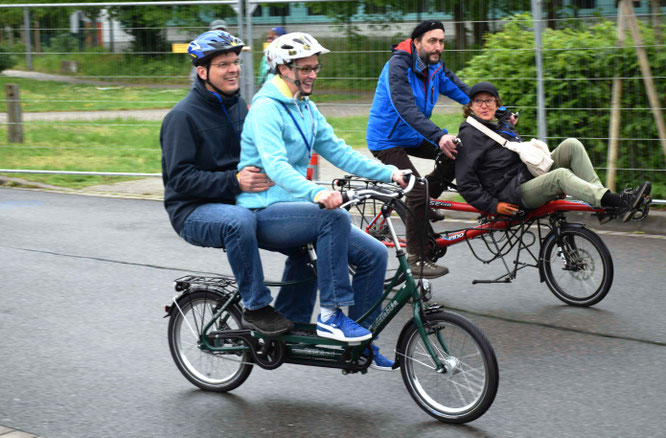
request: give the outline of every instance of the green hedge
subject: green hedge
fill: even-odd
[[[562,30],[546,30],[543,35],[543,49],[547,130],[550,147],[556,146],[559,140],[568,137],[580,137],[588,149],[596,167],[606,168],[610,118],[612,79],[615,74],[624,78],[623,84],[620,138],[629,139],[620,141],[618,167],[636,169],[662,169],[658,172],[634,170],[618,172],[618,188],[647,179],[653,181],[653,196],[662,198],[666,197],[666,177],[663,154],[632,40],[628,37],[624,49],[616,49],[616,26],[613,22],[603,21],[591,26],[566,28]],[[536,68],[532,22],[528,15],[520,15],[509,20],[502,32],[487,35],[484,53],[473,58],[460,74],[470,85],[480,80],[491,80],[498,88],[505,105],[521,110],[519,128],[524,135],[536,135]],[[641,25],[641,33],[663,108],[666,91],[666,82],[662,79],[666,74],[666,51],[655,46],[653,30]]]

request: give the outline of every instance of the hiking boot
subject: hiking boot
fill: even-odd
[[[421,259],[416,255],[409,255],[407,260],[413,275],[416,277],[431,279],[440,277],[449,273],[448,267],[438,265],[427,259]]]
[[[429,208],[428,211],[428,217],[431,223],[432,222],[437,222],[445,219],[446,217],[444,212],[440,209],[435,209]]]
[[[287,332],[293,328],[294,324],[273,308],[273,307],[269,305],[259,309],[251,310],[246,309],[243,313],[242,318],[242,323],[244,327],[256,330],[256,331],[265,336],[277,336]]]
[[[353,342],[362,341],[372,338],[371,332],[358,324],[353,320],[348,317],[338,308],[336,313],[325,321],[321,321],[321,313],[317,319],[317,335],[321,337],[332,339],[345,342]]]
[[[644,198],[650,194],[651,190],[651,184],[645,180],[636,190],[630,189],[625,189],[620,195],[623,204],[617,209],[617,217],[621,218],[623,222],[627,222],[632,219],[638,208],[642,203]]]
[[[371,347],[373,351],[373,356],[372,363],[369,368],[385,371],[393,371],[394,361],[391,360],[379,353],[379,347],[373,344],[369,347]],[[366,350],[362,356],[369,357],[369,350],[367,347]]]

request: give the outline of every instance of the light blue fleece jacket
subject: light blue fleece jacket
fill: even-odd
[[[271,81],[266,83],[254,97],[249,112],[246,117],[241,139],[241,154],[238,170],[251,165],[261,168],[275,184],[266,191],[254,193],[242,192],[236,197],[237,205],[249,208],[262,208],[277,202],[309,201],[314,202],[315,196],[326,188],[306,179],[306,174],[312,151],[316,152],[332,164],[348,173],[385,182],[391,182],[391,176],[397,167],[384,165],[355,151],[342,140],[335,136],[332,128],[318,110],[315,104],[307,98],[295,102],[286,84],[281,78],[276,76]]]

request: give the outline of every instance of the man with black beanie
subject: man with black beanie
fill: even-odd
[[[470,88],[445,66],[441,58],[444,47],[444,24],[437,20],[425,20],[415,27],[410,38],[392,47],[393,53],[380,74],[369,116],[366,140],[373,155],[384,163],[394,165],[401,169],[411,169],[418,177],[418,173],[408,156],[435,159],[440,148],[448,158],[438,164],[433,172],[426,176],[429,183],[429,197],[438,197],[455,176],[454,158],[456,153],[455,136],[448,134],[447,130],[439,127],[429,119],[440,93],[464,105],[468,102]],[[417,185],[407,197],[407,203],[414,213],[406,218],[408,261],[413,272],[422,273],[424,278],[437,278],[449,272],[446,267],[437,265],[425,257],[423,243],[427,244],[424,225],[426,212],[433,216],[439,211],[429,212],[424,188]],[[431,217],[432,221],[442,219],[441,217]]]

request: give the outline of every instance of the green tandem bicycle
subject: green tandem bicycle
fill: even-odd
[[[189,275],[175,280],[176,296],[165,308],[169,320],[168,337],[171,354],[178,368],[189,381],[203,390],[225,392],[235,389],[245,381],[256,366],[271,371],[286,363],[341,369],[343,374],[356,373],[365,374],[372,361],[372,348],[368,357],[363,355],[369,345],[405,306],[410,306],[413,316],[402,328],[395,347],[395,368],[399,367],[406,388],[419,407],[436,419],[446,423],[465,423],[480,418],[492,405],[498,389],[499,375],[497,360],[492,346],[482,331],[469,319],[430,302],[431,286],[429,281],[415,279],[407,263],[405,253],[397,243],[394,247],[399,266],[393,281],[389,281],[381,298],[357,322],[362,321],[383,302],[384,308],[369,328],[373,336],[370,340],[356,343],[341,342],[317,336],[315,324],[297,324],[292,331],[278,337],[267,337],[243,327],[241,322],[242,310],[241,298],[234,279],[226,276],[209,277]],[[350,190],[344,193],[347,207],[370,199],[381,202],[387,226],[394,241],[399,242],[390,216],[396,205],[411,188],[417,178],[411,178],[408,187],[397,191],[374,189]],[[309,249],[314,267],[317,258],[310,244]],[[404,279],[400,290],[392,291]]]

